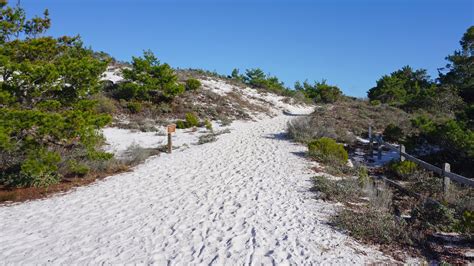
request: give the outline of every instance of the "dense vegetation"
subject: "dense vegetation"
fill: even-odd
[[[341,90],[336,86],[328,85],[325,80],[319,82],[315,82],[312,86],[308,81],[304,81],[302,85],[299,81],[295,83],[295,89],[296,93],[301,92],[305,97],[310,99],[315,102],[328,103],[333,103],[341,99],[343,95]]]
[[[246,69],[245,73],[243,76],[238,69],[234,69],[229,77],[230,78],[242,82],[247,85],[252,87],[261,89],[275,93],[288,96],[292,95],[293,92],[289,89],[285,87],[284,83],[280,81],[277,77],[269,74],[265,74],[263,70],[259,68],[254,68],[252,69]]]
[[[45,186],[59,181],[62,176],[70,174],[85,174],[91,166],[86,162],[108,160],[113,155],[101,152],[98,148],[103,140],[98,130],[112,120],[110,116],[96,113],[93,106],[97,103],[89,98],[101,89],[99,78],[105,70],[108,62],[98,58],[92,50],[84,47],[79,37],[65,37],[56,38],[40,36],[51,26],[47,9],[42,17],[36,17],[30,20],[26,19],[24,10],[20,7],[8,7],[3,3],[0,10],[1,25],[0,29],[0,73],[1,77],[0,88],[0,184],[12,186]]]
[[[320,84],[296,84],[308,96],[322,102],[311,116],[293,120],[288,125],[288,134],[297,141],[308,144],[308,156],[321,162],[322,166],[314,170],[339,176],[333,179],[321,175],[314,178],[314,190],[318,198],[343,202],[345,207],[332,216],[331,221],[335,226],[366,242],[403,247],[420,255],[420,250],[429,257],[441,261],[460,262],[456,259],[464,257],[459,250],[451,248],[435,237],[435,232],[455,232],[461,234],[461,239],[471,240],[474,232],[474,189],[452,182],[447,195],[443,190],[443,179],[433,173],[420,169],[415,163],[408,161],[393,161],[382,167],[372,167],[368,170],[374,176],[383,176],[398,181],[403,190],[395,190],[375,178],[369,182],[368,171],[357,161],[358,155],[354,155],[366,148],[354,141],[356,136],[367,137],[367,128],[371,124],[373,131],[383,133],[385,140],[405,144],[410,153],[439,166],[446,162],[450,162],[452,171],[473,178],[474,160],[473,101],[474,79],[474,27],[470,27],[461,39],[461,49],[446,58],[448,62],[447,66],[440,70],[438,79],[431,79],[423,69],[415,70],[408,66],[382,77],[376,82],[376,86],[368,91],[369,101],[342,97],[337,102],[324,100],[316,93]],[[331,159],[345,152],[344,145],[354,156],[354,169],[342,164],[344,157],[339,160]],[[371,163],[372,157],[366,156],[367,161]]]
[[[122,72],[125,82],[120,83],[117,88],[112,89],[112,93],[116,99],[151,101],[157,103],[165,100],[169,100],[185,91],[185,85],[178,83],[178,78],[173,69],[167,63],[161,64],[160,62],[150,50],[144,52],[143,57],[133,57],[131,67],[123,69]]]
[[[423,147],[430,147],[438,152],[430,154],[429,159],[435,162],[449,161],[455,168],[469,175],[474,164],[474,52],[474,26],[468,29],[460,41],[461,49],[456,51],[447,57],[448,64],[439,73],[439,77],[435,80],[430,79],[424,69],[414,70],[407,66],[379,79],[376,86],[368,91],[368,96],[372,103],[384,103],[398,107],[412,114],[410,133],[400,129],[399,125],[393,124],[385,132],[397,134],[388,134],[391,140],[403,142],[414,152]]]

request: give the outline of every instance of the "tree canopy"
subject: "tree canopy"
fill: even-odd
[[[0,184],[16,186],[45,186],[59,181],[61,177],[60,172],[67,173],[66,165],[73,161],[81,161],[100,158],[105,159],[110,158],[109,154],[103,153],[97,149],[102,139],[99,129],[109,123],[111,119],[108,115],[96,114],[94,108],[95,102],[88,99],[101,89],[100,77],[107,67],[107,61],[98,58],[91,49],[85,48],[80,38],[66,36],[58,38],[40,36],[51,26],[48,11],[44,11],[44,16],[27,19],[24,9],[19,6],[11,7],[1,4],[0,9],[0,165]]]
[[[314,84],[310,84],[308,81],[304,81],[303,84],[297,81],[294,86],[296,91],[303,92],[306,97],[311,99],[315,102],[329,103],[333,103],[340,99],[343,95],[341,90],[336,86],[328,85],[326,80],[322,80],[321,82],[314,82]]]
[[[118,98],[129,100],[131,99],[150,100],[157,100],[152,97],[164,97],[170,99],[184,92],[186,87],[182,84],[178,83],[178,78],[175,72],[168,64],[164,63],[162,64],[150,50],[144,51],[144,52],[142,57],[133,57],[131,67],[123,70],[123,76],[126,81],[120,85],[119,91],[117,93]]]

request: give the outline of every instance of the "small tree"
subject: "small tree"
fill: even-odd
[[[132,57],[132,65],[131,69],[123,69],[123,77],[129,82],[131,82],[137,85],[136,92],[137,94],[133,96],[145,99],[150,99],[153,91],[161,93],[166,98],[170,99],[184,92],[185,88],[183,85],[178,83],[178,78],[173,69],[167,63],[161,64],[160,62],[150,50],[144,51],[143,57]],[[123,86],[129,86],[126,81]]]
[[[244,76],[240,74],[240,70],[236,68],[235,67],[232,71],[231,75],[228,77],[230,78],[241,81],[244,81]]]

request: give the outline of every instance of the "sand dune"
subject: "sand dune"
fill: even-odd
[[[96,264],[101,263],[147,263],[180,265],[199,264],[301,264],[324,263],[341,264],[366,263],[391,260],[372,248],[363,246],[326,224],[327,216],[334,211],[334,205],[313,199],[309,189],[311,185],[309,179],[313,174],[309,169],[310,163],[300,156],[306,148],[284,139],[284,130],[290,117],[281,115],[275,118],[270,118],[257,122],[235,122],[231,133],[219,137],[217,142],[207,144],[152,158],[132,172],[113,176],[89,186],[80,188],[70,193],[49,198],[0,208],[0,261],[4,263]]]

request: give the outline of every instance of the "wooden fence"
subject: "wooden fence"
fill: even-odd
[[[450,163],[444,163],[443,168],[437,167],[415,157],[405,152],[405,148],[404,145],[395,146],[391,144],[385,142],[379,137],[378,155],[380,159],[381,155],[383,145],[384,146],[390,149],[399,153],[401,161],[407,160],[415,163],[425,169],[433,172],[443,177],[443,189],[446,196],[449,192],[450,181],[452,180],[470,187],[474,187],[474,179],[470,179],[460,175],[450,172]],[[372,155],[373,147],[372,129],[369,126],[369,141],[370,152]]]

